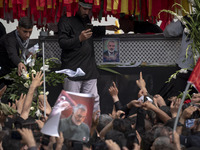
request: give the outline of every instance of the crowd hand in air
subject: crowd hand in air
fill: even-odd
[[[116,85],[114,81],[113,84],[109,89],[109,92],[113,99],[113,101],[114,103],[118,101],[119,101],[118,94],[118,90]]]
[[[143,80],[142,72],[140,72],[140,78],[141,79],[137,80],[136,81],[137,86],[142,90],[140,91],[143,95],[147,95],[146,83],[144,79]]]
[[[39,109],[44,112],[44,95],[40,95],[38,96],[39,100]],[[49,115],[51,113],[52,109],[49,103],[48,104],[47,96],[45,96],[46,108],[46,114]]]

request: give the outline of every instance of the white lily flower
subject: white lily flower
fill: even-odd
[[[34,110],[34,107],[31,107],[30,110]]]
[[[176,14],[176,18],[181,21],[182,21],[183,16],[177,15]]]
[[[190,30],[188,28],[184,28],[184,32],[187,34],[190,34]]]
[[[49,91],[46,91],[45,95],[47,95],[45,96],[49,95]],[[40,95],[44,95],[44,92],[42,91],[41,90]]]
[[[36,72],[34,69],[32,70],[31,71],[32,74],[36,74]]]
[[[49,91],[48,90],[45,94],[46,96],[49,95]]]
[[[182,69],[178,72],[181,73],[187,73],[187,69]]]
[[[47,71],[51,71],[49,69],[49,65],[44,65],[44,70]],[[43,71],[43,66],[39,69],[42,71]]]
[[[22,78],[25,79],[30,79],[29,74],[28,72],[23,69],[22,72]]]
[[[35,59],[31,59],[31,62],[29,64],[30,67],[34,67],[35,65]]]
[[[173,75],[173,78],[176,79],[176,75],[177,74]]]
[[[24,82],[24,87],[29,88],[29,84],[26,82],[25,84]]]
[[[41,117],[42,115],[42,114],[39,109],[35,112],[35,113],[37,117]]]

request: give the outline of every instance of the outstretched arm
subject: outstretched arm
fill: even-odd
[[[144,96],[148,94],[148,92],[146,88],[146,83],[144,79],[143,80],[142,72],[140,72],[140,79],[135,81],[137,82],[136,83],[139,88],[140,88],[139,94],[144,95]]]
[[[149,110],[150,110],[154,111],[159,118],[164,122],[162,123],[165,123],[172,118],[170,117],[163,111],[157,107],[152,104],[151,102],[147,101],[143,104],[143,107]]]
[[[118,92],[117,86],[116,85],[114,81],[113,84],[114,85],[109,88],[109,92],[112,97],[114,103],[118,101],[119,101]]]
[[[25,95],[22,93],[19,100],[15,100],[15,104],[17,108],[18,113],[21,114],[23,107],[26,96],[26,93]]]
[[[193,106],[190,106],[186,108],[183,112],[180,117],[179,122],[184,125],[186,120],[187,119],[188,119],[192,116],[193,112],[197,110],[197,107]],[[180,135],[182,132],[182,128],[184,127],[180,126],[177,126],[176,132]]]
[[[37,88],[38,87],[42,85],[43,81],[41,81],[42,77],[43,77],[43,73],[40,71],[41,72],[37,72],[35,76],[35,78],[33,74],[32,75],[32,82],[30,86],[29,90],[24,103],[21,115],[19,116],[26,120],[28,117],[30,110],[30,109],[32,102],[34,92]]]

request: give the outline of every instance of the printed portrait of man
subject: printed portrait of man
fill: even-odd
[[[103,49],[104,47],[103,56],[103,62],[119,62],[119,40],[117,39],[103,39]]]
[[[85,105],[81,104],[77,104],[77,105],[73,107],[73,111],[71,115],[67,118],[64,118],[60,120],[59,129],[59,131],[63,132],[63,136],[65,140],[66,139],[78,141],[87,142],[89,139],[90,128],[89,127],[84,121],[87,115],[87,107]]]

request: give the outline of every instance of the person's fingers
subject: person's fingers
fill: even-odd
[[[174,105],[174,101],[172,101],[170,105],[170,107],[173,107]]]
[[[143,79],[142,72],[140,72],[140,79]]]
[[[26,94],[24,94],[22,99],[25,100],[26,96]]]
[[[114,81],[113,82],[113,87],[117,88],[116,87],[116,85]]]

